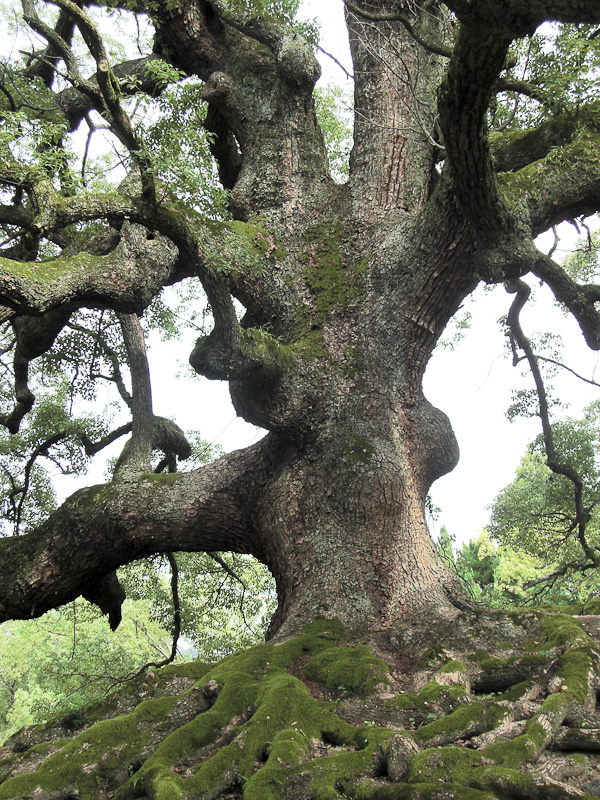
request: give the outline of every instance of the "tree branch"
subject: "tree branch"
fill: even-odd
[[[531,292],[530,288],[522,279],[505,284],[507,291],[516,295],[507,317],[507,323],[513,348],[514,360],[518,362],[517,347],[525,353],[535,384],[538,399],[547,463],[551,471],[566,478],[572,483],[577,522],[577,537],[587,560],[597,566],[600,562],[600,558],[595,549],[587,542],[586,529],[590,519],[590,511],[583,506],[583,482],[578,472],[569,464],[563,463],[556,453],[552,428],[550,421],[547,397],[539,365],[530,343],[523,331],[520,322],[520,312],[529,299]]]
[[[577,124],[573,114],[560,114],[543,123],[536,128],[519,132],[495,133],[490,134],[490,143],[494,166],[496,172],[515,172],[529,165],[546,157],[553,148],[568,145],[572,140],[576,132]]]
[[[41,314],[68,301],[111,308],[127,313],[142,311],[172,278],[178,255],[172,244],[161,237],[150,236],[145,228],[130,225],[116,249],[106,256],[95,256],[85,253],[49,261],[25,264],[0,257],[0,303],[26,314]],[[104,215],[113,216],[105,211]]]
[[[253,513],[263,474],[270,469],[275,441],[267,437],[254,446],[228,454],[217,461],[192,472],[164,476],[147,473],[138,478],[85,489],[76,493],[40,527],[25,536],[0,539],[0,620],[36,617],[84,593],[88,597],[102,584],[102,580],[121,564],[149,555],[176,551],[197,552],[228,550],[252,554],[264,560],[263,544],[257,537],[252,521]]]
[[[600,286],[592,284],[588,285],[580,285],[573,281],[561,267],[549,257],[540,254],[532,271],[538,277],[549,286],[556,299],[570,311],[577,321],[587,344],[593,350],[600,350],[600,314],[596,308],[596,304],[600,299]]]
[[[578,115],[570,121],[573,135],[569,135],[568,126],[564,127],[564,140],[556,143],[556,152],[548,151],[547,157],[533,162],[518,171],[501,175],[499,179],[501,191],[508,205],[514,203],[517,195],[521,206],[527,209],[531,222],[532,232],[534,236],[564,221],[595,213],[600,207],[600,136],[592,118],[594,109],[581,109]],[[548,128],[548,144],[557,134],[560,140],[560,127],[566,123],[563,116],[562,121],[558,121],[558,129],[553,132]],[[537,142],[544,147],[543,132]],[[518,139],[515,143],[518,148]]]
[[[181,611],[178,587],[178,580],[179,572],[176,558],[173,553],[166,553],[166,557],[169,562],[171,569],[171,589],[173,604],[173,622],[171,651],[169,655],[159,662],[148,662],[134,672],[118,680],[113,682],[113,686],[136,678],[150,668],[160,668],[173,662],[177,655],[177,651],[178,643],[181,631]]]
[[[488,34],[481,27],[463,24],[460,28],[444,81],[440,88],[438,102],[440,122],[446,154],[445,174],[450,180],[462,212],[477,229],[492,233],[503,225],[502,209],[497,190],[487,131],[487,113],[498,77],[504,66],[513,35],[500,33],[492,27],[487,26]]]
[[[152,447],[153,417],[151,384],[143,331],[136,315],[117,314],[121,327],[126,349],[132,384],[132,430],[131,447],[124,466],[127,472],[143,472],[149,470]]]

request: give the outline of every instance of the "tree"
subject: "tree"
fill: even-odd
[[[80,600],[60,610],[54,610],[40,620],[7,623],[2,629],[2,645],[0,656],[0,741],[29,723],[44,721],[53,716],[76,715],[79,709],[106,695],[124,675],[136,673],[141,658],[154,661],[165,658],[170,648],[169,635],[148,617],[147,603],[127,601],[127,616],[108,649],[106,622],[92,606]]]
[[[563,475],[555,473],[546,465],[543,440],[541,436],[532,444],[519,465],[515,478],[496,498],[492,506],[490,532],[503,548],[522,551],[530,561],[528,579],[521,581],[523,590],[529,589],[531,598],[553,595],[564,600],[584,600],[596,593],[597,578],[578,541],[578,518],[576,504],[571,482]],[[594,403],[586,409],[584,418],[580,420],[566,419],[555,424],[553,429],[556,449],[564,462],[572,464],[582,478],[585,489],[581,502],[587,511],[586,536],[592,547],[597,548],[598,526],[598,483],[597,470],[598,448],[598,404]]]
[[[439,558],[425,525],[425,498],[433,481],[454,467],[459,452],[448,418],[425,399],[421,383],[426,364],[447,323],[479,282],[504,283],[515,298],[508,319],[516,359],[524,352],[536,378],[548,461],[576,485],[579,539],[589,563],[598,564],[597,550],[587,540],[579,477],[556,457],[534,354],[520,325],[519,313],[530,297],[525,274],[545,282],[578,322],[589,347],[600,348],[599,286],[579,283],[534,245],[536,235],[561,221],[592,214],[600,205],[597,81],[600,11],[596,0],[450,0],[345,2],[355,82],[353,143],[347,184],[331,179],[324,139],[315,114],[314,88],[320,69],[312,46],[292,19],[297,3],[229,0],[127,4],[128,11],[147,14],[154,31],[153,53],[114,66],[89,9],[67,0],[56,0],[58,15],[50,19],[26,0],[23,19],[44,41],[3,82],[2,182],[6,189],[0,217],[7,234],[0,272],[0,298],[14,333],[15,406],[2,417],[8,431],[15,431],[35,403],[27,382],[29,364],[47,351],[77,309],[110,309],[118,316],[131,375],[131,442],[109,483],[79,491],[33,531],[0,541],[0,615],[3,619],[32,617],[82,594],[99,605],[117,626],[123,593],[113,570],[137,557],[177,550],[249,552],[268,565],[276,580],[279,603],[269,634],[283,639],[320,615],[341,620],[348,634],[396,632],[415,618],[457,623],[470,608],[455,575]],[[140,316],[163,289],[189,278],[204,289],[213,317],[213,329],[198,339],[189,360],[197,374],[229,382],[236,413],[269,432],[259,443],[190,472],[151,472],[151,450],[163,450],[162,469],[190,453],[177,428],[154,419]],[[117,139],[128,173],[118,188],[86,186],[70,167],[67,139],[95,110]],[[332,660],[322,641],[340,640],[339,628],[318,626],[292,644],[237,662],[243,675],[273,667],[276,686],[292,685],[278,670],[292,667],[305,651],[317,660],[315,680]],[[591,656],[582,656],[586,675],[547,705],[524,733],[523,752],[539,754],[568,715],[590,704]],[[160,94],[165,84],[187,76],[197,79],[161,139],[162,151],[137,120],[126,98]],[[205,160],[196,157],[199,97],[208,105],[203,123],[231,217],[222,218],[194,192]],[[127,791],[167,796],[177,781],[158,758]],[[301,757],[290,742],[259,780],[282,782],[280,765]],[[354,743],[367,759],[388,734],[362,731]],[[219,718],[223,725],[259,706],[255,695]],[[348,743],[354,734],[332,724],[328,741]],[[94,66],[87,74],[77,58],[82,40]],[[263,742],[275,706],[261,705]],[[276,714],[282,730],[293,731],[286,704]],[[235,769],[246,779],[261,749],[246,762]],[[380,676],[378,662],[364,658],[366,672]],[[548,652],[567,641],[548,633]],[[437,665],[451,674],[453,659],[447,654]],[[481,791],[503,792],[490,776]],[[559,25],[548,33],[535,33],[547,20]],[[535,676],[519,655],[520,675]],[[319,732],[313,715],[307,742]],[[500,742],[490,756],[503,764]],[[509,747],[506,763],[522,763]],[[333,781],[318,796],[335,796]],[[233,298],[245,308],[239,320]],[[203,702],[215,697],[208,683]]]

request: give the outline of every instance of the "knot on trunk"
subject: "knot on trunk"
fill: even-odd
[[[207,102],[223,101],[229,93],[231,86],[229,75],[221,71],[217,71],[212,73],[206,83],[202,93],[202,99]]]

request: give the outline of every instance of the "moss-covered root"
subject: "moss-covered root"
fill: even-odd
[[[133,685],[144,691],[113,696],[101,707],[86,710],[76,736],[69,738],[57,722],[16,737],[11,757],[0,762],[0,799],[31,798],[50,800],[61,797],[167,800],[223,800],[234,796],[246,800],[443,800],[568,799],[574,794],[559,776],[573,775],[590,753],[600,753],[600,722],[594,706],[599,685],[597,648],[578,617],[537,611],[503,616],[497,628],[512,640],[499,643],[479,635],[474,651],[464,646],[478,620],[465,617],[463,632],[447,632],[448,641],[412,655],[412,668],[399,676],[363,642],[347,643],[338,621],[318,619],[286,643],[262,645],[229,657],[211,668],[200,665],[175,666]]]
[[[304,682],[294,675],[294,664],[305,662],[312,677],[327,684],[343,679],[347,687],[362,697],[387,680],[387,667],[365,646],[340,646],[345,631],[337,621],[318,620],[293,639],[281,645],[262,645],[223,660],[208,672],[198,665],[198,680],[193,680],[193,666],[173,667],[188,678],[174,695],[145,699],[126,713],[88,725],[73,739],[56,739],[30,747],[28,764],[16,754],[0,763],[0,798],[34,797],[77,796],[83,800],[108,796],[121,800],[144,797],[166,800],[181,798],[217,798],[235,786],[246,800],[265,800],[286,796],[287,786],[297,782],[311,786],[314,797],[324,798],[338,797],[337,782],[368,772],[381,743],[394,734],[391,730],[351,723],[338,717],[336,702],[311,697]],[[107,710],[111,714],[113,699],[108,699]],[[87,722],[100,711],[88,712]]]
[[[324,684],[344,679],[354,691],[367,693],[387,678],[385,664],[374,657],[368,647],[337,647],[331,645],[344,635],[340,623],[320,620],[309,626],[296,638],[278,646],[264,645],[225,660],[209,674],[220,687],[219,697],[211,709],[168,737],[158,748],[129,783],[115,795],[115,800],[127,800],[144,795],[161,800],[176,798],[216,798],[237,786],[241,788],[245,800],[273,800],[286,796],[288,784],[298,782],[312,786],[313,795],[322,799],[340,797],[335,787],[341,777],[357,776],[368,770],[382,741],[392,736],[394,732],[374,727],[356,726],[339,718],[334,703],[312,698],[302,680],[288,672],[294,663],[308,658],[306,670],[314,679],[322,678]]]

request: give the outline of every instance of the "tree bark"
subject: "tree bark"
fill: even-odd
[[[26,537],[1,541],[0,617],[32,617],[75,596],[122,564],[146,554],[179,550],[251,552],[267,563],[276,578],[280,604],[270,634],[286,635],[319,614],[339,617],[350,631],[389,629],[396,621],[424,611],[451,616],[467,606],[456,581],[437,557],[425,521],[425,499],[433,481],[454,467],[459,452],[447,417],[424,398],[421,383],[429,358],[449,320],[478,282],[510,281],[534,270],[575,314],[591,347],[600,343],[599,287],[578,287],[558,268],[549,266],[533,245],[533,236],[544,227],[600,205],[600,143],[593,111],[582,109],[516,137],[511,131],[490,138],[487,112],[502,83],[511,43],[546,18],[600,22],[596,0],[562,0],[399,3],[388,0],[348,4],[347,17],[355,75],[356,122],[348,185],[332,181],[312,95],[320,69],[310,46],[298,32],[273,17],[249,13],[245,5],[217,0],[192,0],[153,11],[157,51],[185,74],[202,79],[217,170],[230,193],[233,220],[214,222],[179,202],[149,174],[132,175],[115,194],[64,198],[51,181],[39,179],[10,157],[0,169],[0,181],[9,184],[11,172],[22,175],[24,201],[0,207],[0,220],[35,240],[62,240],[74,225],[103,218],[116,226],[107,251],[93,257],[75,240],[56,259],[29,263],[0,257],[0,300],[13,314],[59,316],[66,303],[113,309],[122,314],[141,313],[164,286],[190,276],[203,286],[214,316],[214,330],[196,343],[189,362],[201,376],[229,381],[237,414],[270,431],[263,443],[184,476],[118,475],[111,484],[75,494],[48,522]],[[104,111],[120,131],[134,163],[141,164],[136,139],[110,80],[103,47],[77,7],[72,16],[90,39]],[[60,98],[71,128],[92,104],[96,84],[85,80],[86,104],[69,89]],[[134,415],[134,434],[146,463],[151,429]],[[39,22],[38,27],[69,62],[69,47]],[[545,159],[552,148],[562,150],[563,163]],[[141,64],[122,65],[121,74],[134,74]],[[247,310],[239,323],[233,297]]]

